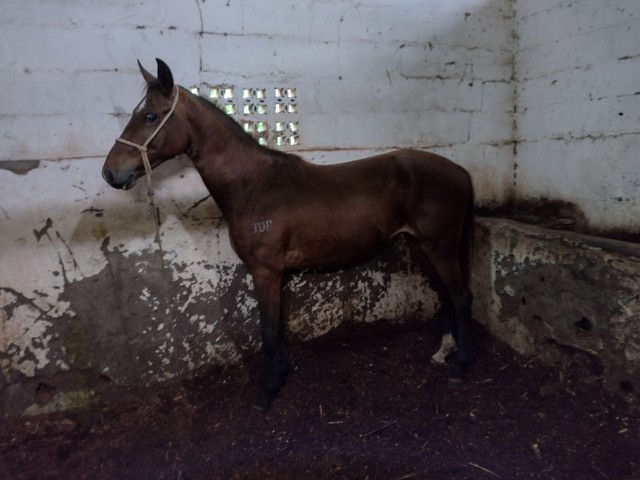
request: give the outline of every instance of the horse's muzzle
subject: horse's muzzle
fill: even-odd
[[[131,188],[135,185],[136,181],[135,170],[129,170],[122,172],[115,173],[110,169],[105,166],[102,171],[102,177],[111,187],[124,190],[127,190]]]

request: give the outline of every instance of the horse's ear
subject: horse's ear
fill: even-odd
[[[161,89],[162,93],[167,96],[173,92],[174,84],[172,73],[170,69],[167,64],[160,59],[156,58],[158,69],[158,79]]]
[[[142,75],[144,78],[148,86],[150,86],[157,81],[156,78],[143,67],[139,60],[138,61],[138,65]]]

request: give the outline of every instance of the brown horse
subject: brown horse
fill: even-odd
[[[230,117],[208,101],[174,85],[171,70],[159,58],[157,78],[138,65],[147,84],[147,93],[105,161],[102,176],[111,186],[120,189],[132,189],[137,179],[159,164],[180,154],[188,155],[228,222],[232,247],[252,273],[260,314],[263,350],[266,358],[266,379],[255,407],[261,410],[267,410],[286,380],[289,364],[283,340],[283,323],[281,317],[281,290],[285,272],[308,268],[335,268],[363,261],[374,255],[397,234],[404,234],[415,251],[421,267],[439,295],[446,332],[457,340],[458,353],[451,375],[451,382],[461,382],[468,361],[467,322],[470,317],[469,262],[473,226],[474,196],[470,176],[463,168],[438,155],[412,150],[400,150],[356,161],[330,166],[315,165],[295,156],[261,146]],[[444,360],[441,351],[433,360]]]

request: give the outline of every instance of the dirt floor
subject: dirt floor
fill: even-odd
[[[561,372],[520,357],[474,325],[475,361],[464,386],[454,389],[447,387],[447,370],[432,365],[429,361],[439,342],[436,330],[423,324],[391,325],[385,321],[369,325],[346,325],[322,338],[290,346],[294,370],[284,390],[270,412],[263,414],[251,410],[261,369],[260,354],[247,359],[245,365],[211,372],[129,402],[106,405],[92,413],[5,421],[0,432],[0,477],[15,479],[363,479],[640,479],[640,410],[636,401],[605,392],[599,375],[576,362]]]

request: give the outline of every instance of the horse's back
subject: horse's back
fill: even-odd
[[[441,223],[446,222],[458,223],[473,202],[473,190],[469,174],[465,169],[446,158],[433,153],[409,149],[403,149],[340,164],[323,166],[303,162],[297,166],[305,172],[300,177],[300,182],[292,187],[296,197],[290,204],[294,210],[302,209],[305,215],[312,212],[314,217],[330,217],[335,224],[346,225],[355,224],[363,227],[367,218],[384,237],[392,232],[411,231],[427,218]]]
[[[426,186],[433,184],[445,182],[449,188],[461,187],[465,189],[470,179],[465,169],[445,157],[429,152],[411,149],[401,149],[377,155],[334,165],[318,165],[306,163],[309,174],[307,179],[329,185],[355,181],[361,185],[374,184],[378,185],[393,182],[399,182],[405,187],[411,186],[411,182]]]
[[[430,152],[410,149],[401,149],[370,157],[329,167],[321,167],[324,173],[319,176],[325,177],[328,184],[343,183],[349,185],[351,195],[369,195],[375,199],[374,203],[399,204],[412,210],[428,207],[433,213],[439,206],[447,210],[464,207],[473,202],[473,189],[470,175],[463,167],[444,157]]]
[[[469,174],[463,167],[444,157],[434,153],[424,151],[409,149],[395,150],[386,155],[392,161],[397,161],[403,168],[412,173],[412,178],[417,186],[427,186],[432,187],[438,185],[451,189],[460,190],[464,191],[468,188],[470,180]]]

